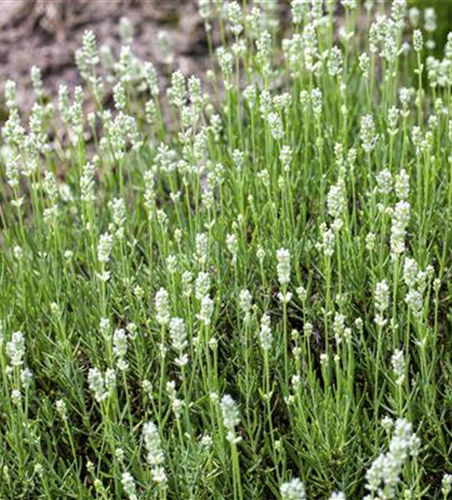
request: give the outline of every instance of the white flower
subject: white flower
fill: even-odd
[[[237,443],[240,441],[240,437],[237,436],[235,428],[239,424],[240,420],[237,405],[230,395],[227,394],[222,397],[220,405],[223,419],[223,423],[227,431],[227,440],[233,443]]]
[[[202,300],[205,296],[209,294],[210,286],[211,285],[210,276],[207,272],[200,272],[195,282],[195,295],[198,300]]]
[[[165,485],[167,481],[167,477],[164,468],[160,466],[156,467],[151,468],[151,476],[154,482],[158,483],[159,484]]]
[[[423,47],[423,36],[422,31],[418,29],[414,31],[413,36],[413,46],[414,50],[418,53],[422,51]]]
[[[6,105],[9,108],[13,108],[16,106],[17,92],[17,86],[16,82],[11,80],[7,80],[4,87],[4,90]]]
[[[94,191],[94,176],[95,172],[93,164],[88,162],[83,168],[82,175],[80,179],[80,196],[82,201],[89,203],[94,202],[95,198]]]
[[[82,51],[84,62],[88,65],[95,66],[99,63],[99,59],[96,46],[96,38],[94,34],[91,30],[86,30],[83,35],[82,47]]]
[[[405,301],[416,318],[419,319],[422,317],[423,302],[422,295],[418,290],[410,289],[406,297]]]
[[[289,303],[292,298],[292,294],[291,292],[281,293],[282,292],[278,293],[278,299],[279,299],[281,303],[285,304]]]
[[[282,169],[286,172],[289,172],[292,160],[293,155],[290,146],[284,145],[281,150],[279,159],[280,159],[282,165]]]
[[[182,284],[182,292],[184,296],[185,297],[190,297],[193,291],[193,274],[189,271],[184,271],[181,278]]]
[[[405,364],[405,360],[403,350],[396,350],[391,358],[391,362],[395,377],[396,377],[395,383],[399,386],[403,385],[405,378],[405,371],[406,367]]]
[[[343,58],[341,50],[337,46],[333,46],[331,50],[329,51],[327,64],[328,70],[329,75],[333,77],[341,74],[342,70],[343,62]]]
[[[233,1],[226,4],[226,12],[227,18],[230,24],[230,29],[232,34],[237,37],[242,33],[243,29],[243,12],[241,7],[237,1]]]
[[[382,195],[389,195],[392,189],[392,177],[391,172],[387,169],[383,170],[377,174],[377,178],[378,190]]]
[[[308,5],[305,0],[292,0],[291,8],[292,12],[292,17],[293,23],[297,25],[301,24],[304,18],[307,13],[308,8],[307,5]]]
[[[391,15],[396,25],[399,29],[403,29],[404,25],[404,18],[406,14],[407,4],[407,0],[394,0],[392,6],[392,10]]]
[[[105,385],[105,380],[100,370],[96,367],[90,369],[88,375],[88,381],[90,389],[93,393],[96,400],[100,402],[104,401],[108,396],[108,392]]]
[[[397,197],[401,200],[407,200],[409,196],[410,190],[410,180],[408,175],[405,169],[401,169],[399,173],[396,178],[395,186],[395,190]]]
[[[169,332],[173,349],[181,353],[187,348],[188,344],[187,337],[186,326],[183,319],[179,318],[172,318],[170,322],[169,328]]]
[[[332,257],[334,253],[335,237],[335,233],[331,228],[327,228],[326,224],[322,223],[320,228],[322,241],[316,246],[319,250],[323,251],[324,255],[328,257]]]
[[[270,132],[273,139],[277,141],[282,140],[284,136],[284,132],[282,120],[280,114],[274,112],[270,112],[267,118],[267,121],[270,128]]]
[[[114,332],[113,339],[113,352],[117,359],[118,357],[118,368],[122,371],[124,371],[129,367],[125,359],[127,351],[128,345],[127,346],[128,337],[124,329],[118,329]]]
[[[335,219],[340,219],[345,210],[346,204],[344,183],[341,179],[337,184],[331,187],[328,193],[327,198],[327,204],[328,214]]]
[[[12,336],[11,341],[7,342],[6,347],[6,351],[11,360],[11,366],[20,366],[24,363],[23,359],[25,354],[25,340],[22,332],[18,331],[13,333]]]
[[[280,248],[277,252],[277,269],[278,279],[281,285],[287,285],[290,281],[291,266],[290,259],[290,251],[284,248]]]
[[[306,500],[306,493],[304,483],[300,479],[296,478],[288,482],[283,483],[280,488],[280,492],[281,494],[282,500]]]
[[[203,265],[207,262],[208,256],[209,245],[208,236],[204,233],[199,233],[201,234],[196,235],[196,253],[198,262],[202,265]]]
[[[339,343],[345,338],[345,333],[346,329],[345,322],[345,316],[341,314],[336,313],[334,317],[333,324],[333,332],[335,336],[336,342]]]
[[[375,494],[384,489],[386,493],[385,498],[392,498],[394,493],[394,489],[400,480],[400,476],[404,462],[406,461],[413,446],[418,447],[418,441],[412,431],[412,427],[410,423],[403,419],[398,419],[395,424],[393,436],[390,443],[388,452],[377,457],[366,474],[367,483],[366,487],[371,493],[375,499]]]
[[[448,498],[447,497],[451,491],[452,487],[452,475],[447,473],[443,475],[442,484],[442,488],[441,490],[444,497],[444,498]]]
[[[19,406],[21,402],[22,397],[21,393],[18,389],[14,389],[11,393],[11,399],[13,404],[17,406]]]
[[[33,376],[29,368],[25,368],[25,369],[21,371],[20,377],[23,389],[27,389],[30,387]]]
[[[407,257],[405,259],[403,273],[403,278],[405,283],[409,288],[413,288],[417,284],[419,276],[419,268],[415,260]]]
[[[362,73],[365,78],[368,78],[370,74],[370,59],[367,53],[364,53],[360,55],[359,60],[359,66]]]
[[[66,404],[64,400],[57,400],[55,403],[55,408],[57,412],[60,416],[63,419],[67,418],[67,409]]]
[[[420,11],[417,7],[413,7],[409,9],[409,20],[413,27],[418,27],[420,18]]]
[[[148,463],[152,468],[162,466],[165,458],[162,447],[158,429],[156,425],[152,422],[149,422],[143,425],[143,439],[145,448],[148,453],[147,458]]]
[[[113,90],[113,94],[115,106],[118,111],[124,111],[126,107],[127,101],[125,88],[120,80],[114,87]]]
[[[152,422],[147,422],[143,428],[143,439],[147,454],[147,461],[151,468],[151,476],[154,481],[159,484],[165,485],[167,481],[167,477],[163,466],[165,459],[157,426]]]
[[[43,93],[42,73],[40,68],[34,65],[31,69],[30,73],[31,79],[35,93],[36,93],[37,97],[41,97]]]
[[[239,295],[239,302],[241,311],[245,314],[245,318],[250,313],[252,305],[252,296],[248,289],[247,291],[247,289],[241,291]]]
[[[109,233],[105,233],[101,235],[98,246],[98,258],[99,262],[103,263],[107,263],[109,261],[112,249],[113,241],[112,235],[108,234]]]
[[[434,8],[426,8],[424,12],[424,28],[427,32],[432,33],[437,29],[437,17],[436,12]]]
[[[126,472],[124,472],[121,477],[121,482],[124,488],[125,493],[126,493],[129,498],[129,500],[137,500],[136,488],[135,481],[133,477],[130,473]]]
[[[296,290],[296,294],[297,294],[299,299],[303,302],[305,302],[307,299],[307,292],[306,288],[302,285],[300,285]]]
[[[272,346],[272,335],[270,323],[270,318],[268,314],[264,314],[261,319],[261,323],[259,333],[258,335],[261,348],[265,351],[269,351]]]
[[[346,500],[346,496],[345,495],[343,492],[335,492],[331,494],[329,500]]]
[[[123,199],[119,198],[113,200],[111,204],[112,210],[113,225],[115,229],[115,235],[120,239],[122,239],[124,235],[124,226],[126,221],[125,208],[125,203]]]
[[[169,294],[164,288],[160,288],[157,292],[155,297],[156,317],[157,320],[160,325],[163,326],[168,324],[170,320],[169,303]]]
[[[363,150],[369,155],[373,150],[377,139],[375,130],[375,126],[372,115],[366,115],[362,117],[361,124],[361,129],[360,136]]]
[[[391,249],[391,257],[394,261],[396,259],[405,252],[405,245],[406,229],[409,223],[411,208],[410,204],[406,200],[401,200],[396,205],[394,209],[394,214],[391,229],[391,235],[390,239]]]
[[[386,281],[384,280],[377,283],[375,291],[375,308],[377,311],[375,318],[375,323],[381,328],[385,325],[387,321],[384,317],[384,312],[388,309],[389,305],[389,288]]]
[[[198,318],[207,326],[211,324],[211,320],[214,309],[214,304],[213,300],[208,296],[210,295],[206,295],[201,301],[201,309]]]

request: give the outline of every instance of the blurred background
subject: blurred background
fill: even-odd
[[[452,31],[452,0],[409,0],[409,7],[416,7],[420,9],[434,8],[437,14],[438,26],[437,30],[434,36],[437,47],[435,51],[438,55],[440,55],[445,42],[447,38],[447,34]]]
[[[208,66],[208,50],[202,22],[198,13],[198,0],[0,0],[0,93],[6,80],[13,79],[18,82],[20,104],[26,107],[31,101],[29,69],[34,65],[40,66],[47,90],[54,93],[62,82],[72,88],[77,82],[77,73],[74,66],[74,52],[80,46],[84,30],[93,30],[101,46],[105,44],[111,46],[114,54],[118,55],[120,45],[119,28],[120,19],[125,16],[131,20],[135,39],[133,46],[134,53],[145,60],[152,60],[163,75],[169,71],[168,58],[172,59],[183,72],[203,74]],[[409,6],[421,9],[435,8],[438,28],[431,36],[436,46],[433,53],[440,55],[448,32],[452,30],[452,0],[409,0]],[[275,3],[283,18],[287,20],[290,0],[253,0],[264,4]],[[166,53],[162,52],[162,39],[166,45]],[[389,7],[392,0],[382,0]],[[423,15],[421,11],[420,26],[423,27]]]
[[[143,60],[152,60],[157,66],[164,66],[168,71],[168,59],[170,55],[185,73],[204,72],[207,59],[207,46],[202,22],[198,14],[198,0],[0,0],[0,97],[6,80],[12,79],[18,82],[19,103],[26,107],[31,99],[30,92],[30,70],[33,65],[40,66],[46,89],[53,94],[62,82],[70,88],[78,83],[74,54],[80,46],[85,30],[92,30],[97,37],[99,48],[103,45],[111,47],[113,54],[118,57],[120,49],[119,27],[121,18],[126,17],[130,20],[134,35],[133,52]],[[162,45],[166,46],[166,53],[162,53]]]

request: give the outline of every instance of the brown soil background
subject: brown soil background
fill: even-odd
[[[96,34],[99,46],[106,44],[112,47],[114,54],[118,54],[120,46],[118,29],[121,16],[129,18],[134,28],[133,52],[142,59],[152,61],[157,67],[165,65],[157,38],[159,30],[165,30],[168,34],[175,63],[185,74],[205,72],[208,66],[207,45],[202,21],[197,13],[197,0],[0,0],[0,92],[8,78],[18,82],[19,103],[26,108],[32,103],[30,76],[30,68],[35,65],[41,68],[46,90],[54,96],[60,83],[66,83],[70,89],[79,83],[74,56],[75,50],[80,47],[84,31],[90,29]]]

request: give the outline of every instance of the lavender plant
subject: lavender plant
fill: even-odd
[[[437,21],[435,10],[408,9],[406,1],[292,0],[290,25],[277,15],[276,2],[201,0],[198,8],[206,33],[211,65],[207,75],[184,75],[171,51],[171,41],[163,31],[158,38],[166,62],[142,61],[134,54],[133,24],[125,18],[120,21],[121,51],[98,47],[94,32],[87,32],[75,59],[83,85],[70,89],[62,83],[57,96],[50,95],[39,67],[30,71],[36,102],[29,111],[20,108],[16,82],[4,82],[6,118],[1,128],[0,377],[0,498],[10,498],[280,500],[450,498],[452,479],[451,445],[452,375],[451,349],[452,191],[452,34],[441,58],[433,44]]]

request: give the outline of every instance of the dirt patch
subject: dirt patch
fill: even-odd
[[[205,72],[208,66],[207,45],[202,22],[198,13],[196,0],[0,0],[0,92],[6,80],[12,79],[18,82],[19,104],[27,109],[32,102],[30,76],[30,70],[33,65],[41,67],[46,90],[54,96],[59,85],[65,83],[70,89],[80,82],[75,65],[74,52],[81,44],[84,31],[90,29],[95,33],[100,47],[103,43],[110,46],[115,54],[119,53],[121,43],[119,35],[119,22],[122,17],[129,17],[134,29],[134,42],[132,46],[134,53],[143,60],[150,60],[165,74],[168,68],[158,42],[158,33],[162,30],[167,31],[171,50],[174,55],[174,68],[179,68],[186,74]]]

